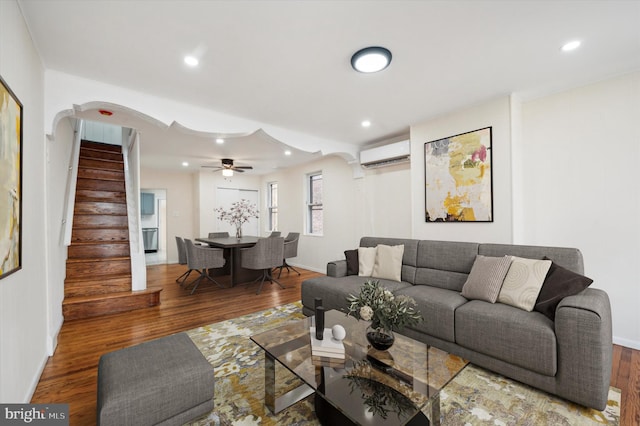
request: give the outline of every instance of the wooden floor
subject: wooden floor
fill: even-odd
[[[31,402],[36,403],[68,403],[70,407],[70,425],[94,425],[96,416],[97,365],[101,354],[159,337],[232,318],[271,307],[300,300],[300,283],[306,279],[320,274],[300,269],[302,276],[284,271],[281,282],[288,288],[284,289],[266,283],[260,296],[255,294],[257,287],[253,285],[222,289],[214,285],[203,283],[192,296],[175,283],[175,279],[187,269],[182,265],[152,265],[147,268],[148,282],[163,288],[160,306],[136,311],[95,318],[67,321],[63,325],[58,338],[58,346],[54,356],[48,360]],[[640,352],[614,345],[614,358],[611,385],[622,389],[621,426],[640,425]]]

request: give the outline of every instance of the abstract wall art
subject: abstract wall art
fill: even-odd
[[[493,222],[492,161],[492,127],[488,127],[425,143],[425,222]]]
[[[23,106],[4,80],[0,76],[0,279],[21,269],[22,263],[21,251],[22,239],[21,231],[22,211],[22,140]]]

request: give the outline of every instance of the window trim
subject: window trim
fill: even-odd
[[[323,174],[322,170],[306,174],[306,189],[307,193],[306,210],[306,235],[317,236],[322,236],[324,231],[324,207],[323,202],[313,202],[313,179],[319,176],[323,183],[324,180]],[[313,211],[318,210],[317,207],[321,207],[319,209],[322,213],[322,228],[320,232],[314,232],[313,227]],[[324,185],[322,185],[322,192],[321,196],[323,199],[324,191]]]
[[[276,198],[278,194],[278,181],[272,182],[267,182],[267,223],[268,231],[277,231],[278,223],[278,204],[276,199],[276,205],[273,205],[273,190],[275,186]],[[273,222],[274,210],[276,219],[275,222],[275,227]]]

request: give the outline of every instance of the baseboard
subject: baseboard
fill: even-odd
[[[618,345],[637,350],[640,350],[640,342],[628,339],[616,337],[614,335],[613,339],[613,343]]]
[[[45,367],[50,356],[44,356],[42,360],[41,364],[36,373],[32,378],[30,386],[29,386],[27,394],[22,402],[23,403],[30,403],[32,399]]]
[[[320,269],[313,267],[297,263],[287,262],[289,265],[294,267],[308,270],[319,273],[326,274],[326,270]]]

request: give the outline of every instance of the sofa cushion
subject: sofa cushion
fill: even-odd
[[[497,300],[500,303],[510,305],[528,311],[532,311],[535,304],[552,261],[548,260],[541,260],[521,258],[514,256],[507,274],[505,278]]]
[[[478,255],[475,261],[467,279],[462,289],[462,295],[468,299],[480,299],[494,304],[497,299],[505,277],[509,269],[512,260],[512,256],[495,257],[490,257]]]
[[[457,308],[455,314],[455,342],[464,347],[518,366],[549,376],[555,376],[557,369],[557,348],[553,322],[543,315],[537,312],[529,312],[506,305],[500,304],[492,304],[477,300],[473,300]]]
[[[394,294],[395,296],[402,295],[412,297],[416,302],[416,308],[422,315],[425,320],[410,328],[450,342],[455,342],[455,331],[454,327],[455,313],[456,308],[468,302],[458,292],[429,286],[413,286],[397,290]]]
[[[356,295],[360,293],[360,288],[364,282],[372,278],[353,275],[337,279],[332,277],[323,276],[309,279],[304,281],[301,285],[301,297],[303,305],[308,308],[314,309],[314,298],[319,297],[323,300],[322,306],[327,310],[334,309],[346,311],[348,307],[346,299],[349,295]],[[400,289],[411,286],[411,284],[404,282],[397,282],[389,280],[379,279],[379,282],[392,292],[395,292]]]
[[[552,320],[555,320],[555,313],[557,305],[566,297],[577,294],[588,287],[594,280],[566,269],[553,262],[548,272],[533,310],[540,312]]]
[[[395,281],[401,281],[402,259],[404,251],[404,245],[389,246],[380,244],[376,248],[376,256],[372,274],[371,276],[375,278],[387,279]]]
[[[509,255],[532,259],[543,259],[547,258],[561,266],[572,271],[580,274],[584,274],[584,267],[583,258],[580,250],[573,248],[534,246],[502,244],[480,244],[478,248],[478,254],[486,256],[501,257],[499,256]]]
[[[417,266],[415,284],[421,284],[458,291],[461,291],[478,253],[478,243],[462,242],[432,241],[419,241],[418,248]]]
[[[374,247],[370,248],[360,247],[358,249],[358,275],[361,276],[370,277],[373,271],[377,249]]]

